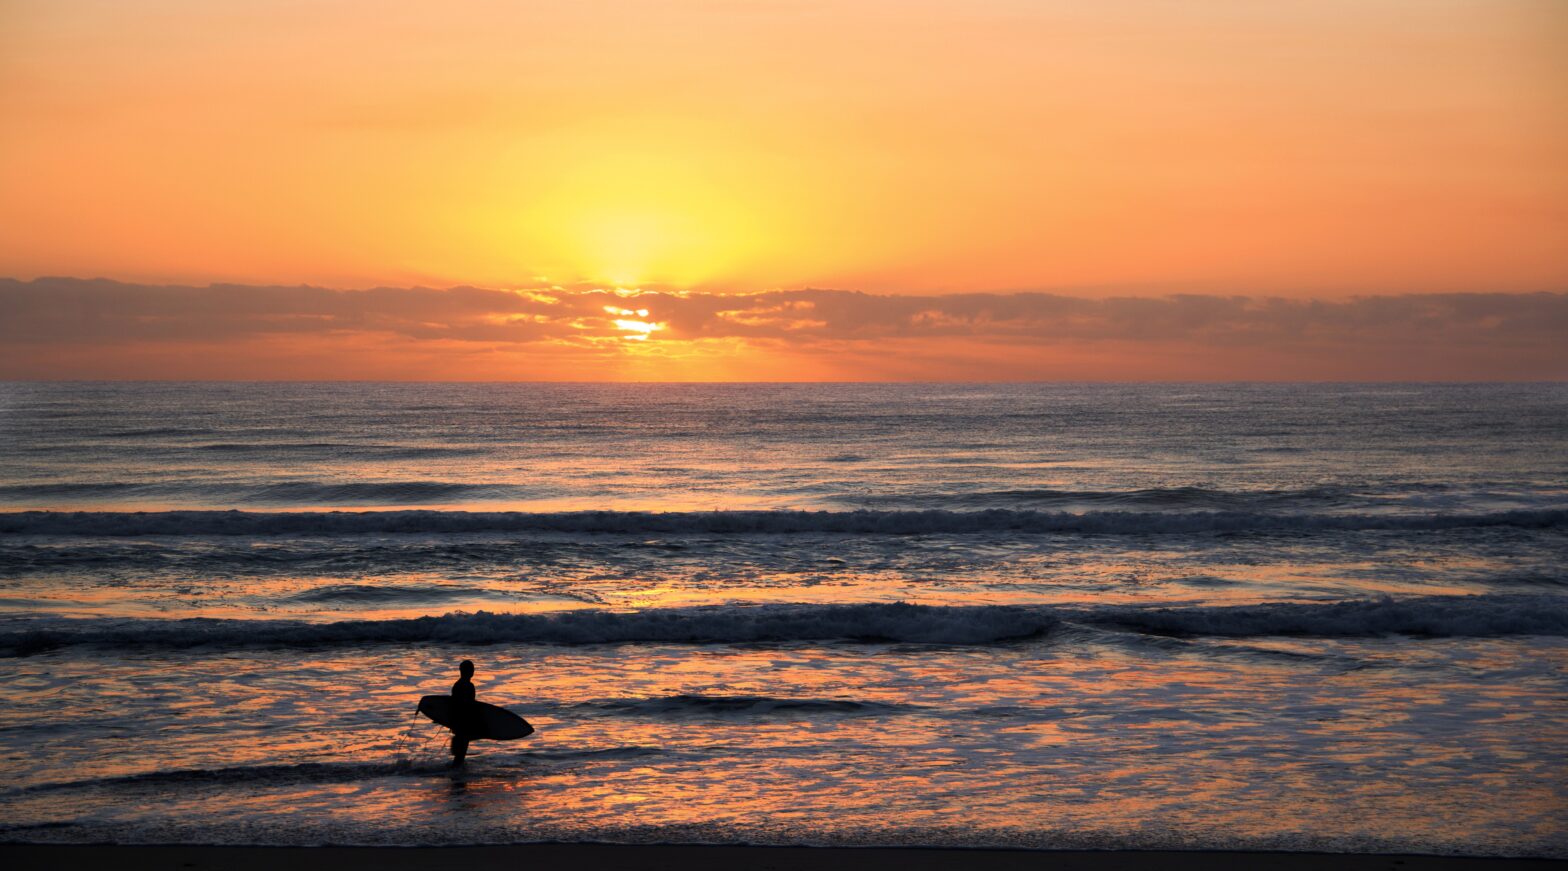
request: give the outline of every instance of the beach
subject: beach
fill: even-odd
[[[806,869],[813,871],[947,871],[954,868],[993,871],[1196,871],[1222,865],[1279,871],[1304,871],[1330,867],[1347,871],[1465,871],[1550,869],[1568,866],[1561,860],[1470,858],[1418,855],[1362,855],[1303,853],[1183,852],[1058,852],[983,850],[689,846],[640,847],[586,844],[542,844],[499,847],[415,848],[262,848],[212,847],[0,846],[0,858],[17,871],[109,866],[134,871],[187,868],[250,871],[286,866],[301,871],[375,869],[397,870],[455,866],[476,871],[519,868],[638,869],[642,871],[704,871],[740,868],[779,871]]]

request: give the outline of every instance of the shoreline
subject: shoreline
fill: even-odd
[[[1004,849],[694,845],[623,845],[580,843],[541,843],[503,846],[413,846],[403,847],[0,844],[0,864],[17,871],[92,867],[147,871],[155,869],[235,869],[239,871],[272,871],[282,864],[294,871],[356,871],[374,869],[424,871],[434,864],[474,871],[569,866],[578,871],[601,869],[645,869],[652,871],[727,871],[738,868],[826,871],[926,871],[1050,869],[1054,871],[1121,871],[1133,869],[1167,869],[1171,871],[1205,871],[1219,864],[1292,871],[1330,867],[1347,871],[1483,871],[1487,869],[1568,869],[1565,859],[1468,857],[1415,854],[1358,854],[1243,851],[1064,851]]]

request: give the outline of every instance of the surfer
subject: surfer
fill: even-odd
[[[450,695],[426,695],[420,699],[417,711],[437,724],[453,731],[450,747],[453,759],[451,764],[454,768],[463,766],[471,740],[508,741],[526,737],[535,731],[532,725],[516,714],[498,706],[477,701],[473,675],[476,667],[471,660],[464,660],[459,665],[460,677],[452,686]]]
[[[452,766],[463,766],[470,741],[471,726],[477,719],[476,691],[472,679],[475,667],[471,660],[465,660],[460,663],[460,679],[453,684],[451,691],[452,706],[453,736],[451,740]]]

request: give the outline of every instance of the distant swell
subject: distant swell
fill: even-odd
[[[332,442],[259,442],[220,442],[191,446],[196,450],[223,454],[260,455],[282,454],[297,458],[303,456],[318,455],[327,459],[378,460],[423,459],[478,455],[485,451],[480,447],[397,445]]]
[[[526,615],[481,612],[409,619],[347,621],[322,624],[269,620],[18,619],[0,631],[0,651],[17,656],[66,647],[182,649],[208,646],[224,648],[303,648],[377,644],[564,645],[638,643],[877,642],[984,645],[1040,636],[1067,622],[1157,634],[1241,637],[1275,635],[1366,637],[1396,634],[1436,637],[1568,635],[1568,598],[1542,595],[1481,595],[1181,608],[1132,607],[980,606],[951,607],[904,604],[714,606],[633,611],[586,610]]]
[[[0,500],[29,499],[134,499],[204,500],[219,504],[281,505],[319,506],[324,505],[377,505],[455,502],[468,500],[523,499],[531,495],[527,488],[511,485],[466,484],[457,482],[413,480],[405,481],[329,483],[313,481],[282,481],[263,485],[193,484],[182,482],[66,482],[0,485]],[[166,512],[173,514],[220,514],[224,512]],[[83,512],[90,514],[114,514],[110,512]]]
[[[450,533],[531,532],[651,534],[965,534],[995,532],[1107,534],[1181,534],[1262,531],[1443,530],[1471,527],[1568,528],[1568,509],[1546,509],[1469,513],[1382,514],[1370,513],[1275,513],[1248,511],[1169,512],[1095,511],[1081,513],[991,509],[972,511],[784,511],[744,510],[697,512],[580,511],[576,512],[483,512],[412,510],[348,512],[253,512],[231,511],[89,512],[26,511],[0,514],[0,534],[61,536],[334,535],[378,533],[443,534]],[[405,488],[399,498],[439,499],[458,494],[442,489],[448,485],[344,485],[342,486]],[[376,498],[380,491],[360,490],[335,494],[337,498]]]
[[[996,507],[1001,508],[1152,508],[1227,511],[1328,507],[1367,501],[1342,488],[1324,487],[1302,489],[1244,490],[1225,490],[1195,487],[1177,487],[1108,491],[1067,490],[1040,488],[991,490],[968,492],[873,496],[845,495],[840,500],[848,504],[893,506],[935,501],[970,508]]]

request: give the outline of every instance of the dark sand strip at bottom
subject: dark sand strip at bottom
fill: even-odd
[[[1482,871],[1486,869],[1566,869],[1568,861],[1430,856],[1305,853],[1173,851],[1047,851],[944,849],[697,846],[632,846],[585,844],[537,844],[533,845],[461,847],[304,847],[0,845],[0,865],[12,871],[43,869],[90,869],[94,871],[279,871],[428,871],[432,868],[490,871],[563,868],[572,871],[795,871],[1026,871],[1077,871],[1263,869],[1270,871],[1302,871],[1326,868],[1347,871]]]

